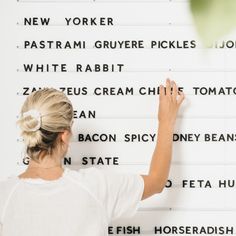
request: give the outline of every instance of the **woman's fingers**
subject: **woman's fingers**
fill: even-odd
[[[173,88],[172,92],[172,96],[175,101],[178,93],[178,89],[176,84],[175,81],[172,81],[172,90]]]
[[[185,96],[184,92],[179,92],[179,94],[180,94],[178,99],[177,100],[177,104],[180,106],[183,101],[185,97]]]
[[[163,85],[160,85],[160,90],[159,95],[160,93],[160,99],[165,95],[166,95],[173,98],[174,101],[177,101],[177,104],[180,105],[183,101],[185,97],[185,94],[183,92],[179,91],[178,92],[178,87],[176,83],[174,82],[176,81],[172,81],[168,78],[167,80],[166,78],[166,90]],[[177,97],[178,95],[178,99]]]
[[[178,89],[177,85],[174,81],[170,81],[170,79],[166,79],[166,90],[164,86],[165,85],[160,85],[159,95],[159,99],[158,118],[159,122],[164,122],[171,125],[174,125],[177,115],[178,110],[180,105],[184,99],[185,96],[183,92],[179,92]]]
[[[164,86],[162,85],[160,85],[159,89],[160,99],[165,95]]]
[[[166,79],[166,94],[167,96],[171,96],[171,84],[170,79]]]

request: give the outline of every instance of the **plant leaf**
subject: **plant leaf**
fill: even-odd
[[[236,27],[236,0],[190,0],[190,6],[196,28],[205,46],[210,44],[214,41],[228,33],[234,28]]]

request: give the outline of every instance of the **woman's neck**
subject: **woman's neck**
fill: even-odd
[[[63,174],[64,170],[61,163],[61,158],[56,158],[51,156],[49,157],[47,156],[46,158],[46,156],[38,163],[30,158],[29,164],[27,168],[23,173],[18,176],[21,178],[40,178],[49,180],[53,180],[58,178]]]

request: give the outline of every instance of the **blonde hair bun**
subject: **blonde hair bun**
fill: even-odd
[[[34,109],[32,109],[28,111],[23,113],[22,116],[22,122],[20,124],[20,128],[24,131],[29,132],[33,132],[39,130],[41,126],[41,114],[38,110]]]

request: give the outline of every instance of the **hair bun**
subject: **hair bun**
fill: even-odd
[[[22,131],[31,132],[37,131],[41,126],[41,114],[38,110],[34,109],[32,109],[28,111],[23,113],[22,116],[20,124]]]

